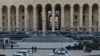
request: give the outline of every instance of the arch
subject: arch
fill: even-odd
[[[92,30],[94,31],[98,31],[98,27],[99,15],[99,9],[97,8],[99,8],[98,4],[93,4],[92,7],[92,26],[93,26]]]
[[[66,8],[70,8],[70,6],[71,5],[67,4],[63,7]]]
[[[20,9],[24,9],[25,8],[24,5],[20,5],[19,8]]]
[[[21,31],[24,31],[25,29],[25,7],[22,5],[20,5],[19,8],[19,28],[20,26],[19,30]]]
[[[2,8],[2,29],[3,31],[7,31],[8,25],[8,9],[6,5],[3,5]]]
[[[37,23],[38,25],[37,26],[38,30],[42,30],[42,6],[43,5],[39,4],[36,6],[37,12],[36,10],[37,14],[36,12],[37,18]]]
[[[51,4],[47,4],[45,7],[46,13],[46,22],[47,30],[51,30],[52,26],[51,21],[52,12],[52,8]]]
[[[16,31],[16,8],[13,4],[10,8],[11,18],[10,17],[11,23],[11,31]]]
[[[82,22],[83,26],[83,31],[88,31],[89,29],[89,5],[88,4],[84,4],[83,7],[83,20],[82,18],[83,24]]]
[[[64,7],[64,24],[65,22],[64,26],[65,24],[66,31],[70,31],[70,5],[68,4],[67,3]]]
[[[73,8],[74,8],[75,12],[77,9],[78,11],[80,7],[79,4],[75,4]]]
[[[55,6],[55,10],[57,10],[61,11],[61,5],[60,4],[56,4]]]
[[[3,5],[2,8],[7,8],[7,6],[5,5]]]
[[[56,4],[55,7],[55,28],[56,30],[60,30],[61,28],[61,5],[60,4]]]
[[[16,8],[16,6],[15,5],[11,5],[10,9],[11,8]]]
[[[80,19],[79,16],[80,18],[80,8],[79,4],[75,4],[73,7],[74,10],[73,13],[74,11],[73,16],[73,23],[74,29],[72,30],[77,31],[79,30],[79,26],[80,22],[79,23]]]
[[[28,5],[27,9],[30,8],[31,9],[32,8],[33,10],[33,6],[32,5]]]
[[[52,10],[52,8],[51,4],[46,4],[45,9],[47,8],[47,10]]]
[[[32,5],[28,5],[27,9],[28,13],[28,30],[31,31],[33,30],[33,6]]]
[[[83,7],[83,12],[85,9],[89,10],[89,5],[88,4],[84,4]]]

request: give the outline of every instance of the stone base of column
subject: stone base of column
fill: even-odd
[[[52,32],[52,36],[55,36],[56,35],[55,32]]]
[[[25,28],[25,31],[27,31],[27,28]]]
[[[100,32],[100,28],[98,28],[98,32]]]
[[[46,32],[42,32],[42,36],[46,36]]]
[[[2,28],[0,28],[0,31],[2,31]]]
[[[35,32],[34,35],[37,36],[37,32]]]

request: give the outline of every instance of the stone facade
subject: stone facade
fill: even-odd
[[[42,30],[44,32],[47,30],[51,30],[53,32],[57,31],[55,30],[68,31],[99,31],[100,29],[100,0],[0,0],[0,31],[33,31]]]

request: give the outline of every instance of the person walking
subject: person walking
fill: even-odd
[[[55,53],[55,48],[53,48],[53,53]]]
[[[13,44],[11,44],[11,49],[13,49]]]
[[[83,48],[84,54],[86,51],[86,46],[84,44]]]
[[[35,45],[35,52],[37,52],[37,47]]]
[[[2,43],[2,48],[5,49],[5,45],[3,44]]]
[[[33,45],[32,48],[32,54],[34,50],[34,49]]]

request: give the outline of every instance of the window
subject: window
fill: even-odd
[[[92,26],[94,23],[94,18],[92,18]]]
[[[22,20],[24,20],[24,16],[22,16]]]
[[[5,10],[3,8],[3,13],[5,13]]]
[[[4,15],[2,20],[6,20],[5,19]]]
[[[24,9],[22,9],[23,14],[24,13]]]
[[[75,15],[75,19],[77,20],[77,15]]]
[[[16,23],[15,21],[15,25],[16,27]]]
[[[3,21],[2,25],[4,26],[5,24]]]
[[[85,15],[84,14],[83,19],[85,19]]]
[[[85,16],[83,16],[83,25],[85,25]]]

